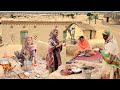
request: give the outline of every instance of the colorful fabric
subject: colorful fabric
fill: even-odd
[[[38,49],[35,47],[37,46],[33,44],[33,41],[31,45],[27,45],[26,42],[28,38],[32,38],[31,39],[33,38],[31,36],[27,36],[25,39],[25,48],[30,51]]]
[[[31,44],[32,45],[28,45],[26,42],[28,38],[33,38],[31,36],[27,36],[25,39],[25,44],[22,48],[21,52],[16,51],[15,54],[16,55],[18,59],[22,59],[23,62],[26,58],[28,55],[28,58],[27,59],[31,61],[34,60],[32,59],[36,57],[36,52],[37,50],[36,45],[33,44],[33,40]]]
[[[85,38],[83,42],[82,43],[79,39],[78,42],[78,47],[79,51],[90,50],[90,46],[87,40]]]
[[[117,42],[113,34],[111,34],[113,33],[108,30],[109,31],[106,31],[110,33],[106,35],[108,35],[108,37],[104,44],[104,48],[103,51],[101,51],[104,61],[103,59],[103,66],[102,71],[101,69],[102,75],[101,76],[105,78],[113,79],[114,78],[114,74],[117,68],[119,68],[119,64],[116,63],[116,61],[119,63],[118,61],[120,60],[115,60],[114,61],[113,56],[117,56],[119,59],[119,50]],[[112,57],[110,56],[113,55]]]
[[[90,49],[90,46],[87,40],[85,38],[83,42],[82,43],[79,39],[77,43],[78,45],[78,49],[75,53],[74,56],[76,56],[81,52],[89,50],[91,51],[90,54],[95,54],[95,52]]]
[[[55,37],[53,33],[50,33],[50,35],[48,47],[48,52],[46,56],[46,63],[47,61],[46,69],[48,69],[52,67],[53,68],[56,66],[54,65],[60,66],[61,64],[61,58],[60,53],[62,49],[62,46],[58,48],[55,47],[58,45],[59,45],[59,40]]]
[[[102,54],[99,52],[96,53],[96,54],[89,57],[83,56],[78,56],[74,59],[77,60],[86,60],[90,61],[93,60],[98,61],[102,58]]]
[[[111,30],[104,30],[103,34],[108,35],[109,37],[110,31]]]
[[[104,54],[106,53],[102,50],[101,52],[106,63],[110,65],[111,66],[113,66],[120,69],[120,60],[116,55]]]

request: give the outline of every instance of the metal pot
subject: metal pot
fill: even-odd
[[[84,66],[86,67],[82,67],[84,71],[85,79],[91,79],[91,76],[92,70],[95,68],[91,66]]]
[[[0,58],[0,64],[4,65],[5,64],[9,64],[9,62],[7,58]]]

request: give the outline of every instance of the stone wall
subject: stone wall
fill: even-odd
[[[36,27],[38,28],[34,28],[34,25],[28,25],[30,26],[26,25],[25,24],[26,28],[23,28],[23,25],[13,25],[13,26],[12,30],[11,27],[10,29],[11,25],[5,25],[7,26],[3,26],[2,30],[4,31],[2,31],[3,41],[6,46],[7,44],[10,45],[14,45],[19,44],[17,45],[21,44],[21,40],[20,33],[22,31],[28,31],[28,34],[32,36],[35,42],[37,42],[39,40],[46,42],[48,41],[50,31],[53,29],[54,29],[55,26],[53,25],[41,25]],[[60,26],[59,28],[58,26],[59,32],[59,36],[57,37],[61,40],[63,40],[63,32],[62,31],[64,30],[64,26]],[[37,36],[37,39],[35,39],[35,36]],[[13,42],[12,39],[12,35],[13,37]]]
[[[7,45],[9,46],[4,46],[0,47],[0,57],[4,57],[3,56],[6,51],[10,56],[14,56],[14,52],[17,51],[21,51],[22,47],[22,45]]]

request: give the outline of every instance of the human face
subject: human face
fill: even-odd
[[[108,37],[108,35],[102,34],[103,35],[103,39],[106,41]]]
[[[83,42],[84,40],[84,38],[80,38],[80,41]]]
[[[57,38],[58,35],[58,31],[55,31],[54,34]]]
[[[33,44],[32,43],[32,38],[27,38],[26,43],[29,45]]]

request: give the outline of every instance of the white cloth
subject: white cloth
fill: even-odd
[[[104,51],[106,54],[110,54],[117,55],[119,58],[119,48],[116,40],[113,34],[110,32],[110,36],[108,38],[105,42],[104,47]],[[103,77],[106,73],[106,75],[110,74],[110,79],[113,79],[114,77],[114,73],[116,69],[115,67],[109,65],[103,60],[102,74]]]

